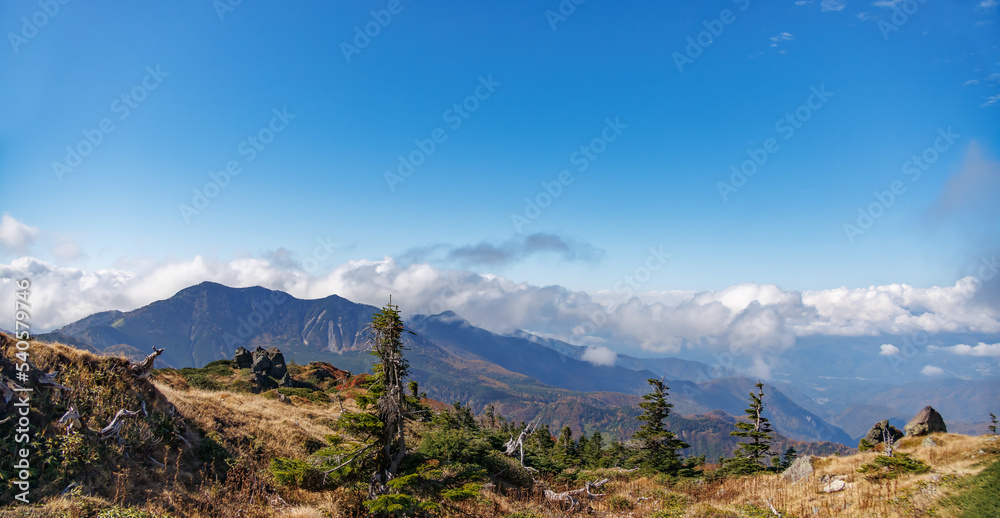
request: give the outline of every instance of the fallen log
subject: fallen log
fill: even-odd
[[[546,489],[544,493],[547,500],[555,502],[568,502],[570,506],[567,512],[571,512],[581,503],[580,499],[586,499],[590,500],[606,496],[606,494],[598,494],[591,491],[599,488],[610,481],[606,478],[599,481],[593,482],[588,482],[583,488],[557,493]]]

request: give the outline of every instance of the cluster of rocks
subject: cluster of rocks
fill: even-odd
[[[891,425],[888,420],[881,420],[870,429],[863,439],[872,445],[882,443],[887,439],[893,443],[906,436],[927,436],[921,444],[922,447],[933,447],[937,444],[929,435],[935,433],[947,433],[947,427],[941,415],[930,406],[927,406],[905,425],[903,431]],[[798,458],[782,473],[782,477],[794,482],[812,478],[815,473],[812,456],[803,456]],[[819,482],[823,485],[822,491],[828,493],[840,492],[850,488],[851,484],[847,483],[845,475],[837,475],[827,474],[820,478]]]
[[[902,431],[889,424],[888,420],[882,420],[872,427],[863,439],[872,445],[882,443],[888,436],[893,444],[904,436],[924,436],[934,433],[947,433],[947,427],[941,415],[930,406],[926,406],[907,423]]]
[[[253,351],[248,351],[243,347],[237,348],[233,360],[238,368],[248,368],[254,376],[257,383],[262,388],[272,383],[268,378],[279,381],[278,386],[292,386],[293,382],[289,374],[283,355],[280,350],[275,347],[264,349],[259,346]]]

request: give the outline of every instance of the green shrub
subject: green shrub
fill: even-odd
[[[863,473],[869,481],[876,482],[896,478],[901,474],[907,473],[918,474],[924,473],[930,470],[930,466],[917,459],[913,459],[909,454],[902,453],[898,453],[894,456],[882,455],[877,456],[872,463],[868,463],[861,466],[858,470],[859,473]]]
[[[221,390],[222,386],[214,379],[201,372],[184,373],[182,369],[182,374],[189,385],[192,387],[204,390],[215,391]]]
[[[611,497],[608,501],[610,508],[614,511],[618,512],[622,512],[630,510],[633,508],[633,503],[628,499],[618,495],[616,495]]]
[[[270,472],[281,485],[311,490],[315,490],[320,489],[323,484],[323,474],[313,466],[301,460],[296,459],[282,458],[273,458],[270,465]]]
[[[863,452],[873,449],[874,445],[866,439],[863,438],[859,441],[858,448],[859,452]]]

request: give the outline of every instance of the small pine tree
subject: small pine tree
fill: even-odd
[[[997,435],[997,417],[992,413],[990,413],[991,423],[992,423],[990,427],[989,428],[990,432],[994,435]]]
[[[575,464],[576,456],[576,444],[572,436],[572,430],[570,426],[566,425],[562,429],[559,437],[556,443],[557,450],[555,456],[557,461],[567,465],[571,465]]]
[[[749,438],[751,442],[743,442],[738,445],[734,458],[727,460],[726,464],[731,472],[742,474],[763,470],[767,468],[762,459],[775,453],[770,451],[773,431],[767,418],[763,417],[763,385],[759,380],[756,385],[757,392],[750,391],[750,405],[745,411],[748,421],[737,421],[735,430],[729,435],[744,438]]]
[[[664,381],[655,379],[647,379],[653,390],[643,396],[643,401],[639,405],[643,412],[638,418],[643,423],[633,437],[642,441],[640,455],[641,463],[647,467],[660,472],[669,473],[677,473],[682,466],[677,451],[689,447],[688,444],[676,438],[675,434],[667,429],[664,421],[668,416],[673,405],[667,402],[668,388]]]
[[[373,375],[367,393],[356,398],[364,413],[344,412],[337,423],[342,429],[368,445],[358,453],[370,450],[369,454],[355,461],[355,467],[370,466],[374,468],[369,487],[369,498],[373,499],[389,491],[385,484],[396,476],[407,450],[405,439],[405,416],[417,401],[407,396],[404,389],[404,381],[409,371],[409,365],[403,354],[404,348],[402,338],[405,329],[397,306],[390,303],[372,316],[372,321],[368,328],[368,340],[372,354],[376,359],[372,367]]]
[[[797,456],[797,451],[790,445],[786,451],[785,451],[783,460],[781,464],[781,469],[787,469],[796,460]]]

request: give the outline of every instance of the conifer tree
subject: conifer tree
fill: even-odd
[[[374,498],[386,492],[386,483],[395,477],[406,453],[405,422],[406,412],[418,402],[415,398],[407,396],[404,383],[409,371],[408,361],[403,357],[404,348],[402,338],[405,329],[397,306],[390,303],[373,315],[371,323],[368,327],[368,340],[371,354],[376,358],[372,368],[373,374],[367,393],[356,398],[364,413],[344,412],[338,423],[341,428],[367,444],[362,451],[372,451],[366,458],[359,458],[355,464],[375,466],[369,484],[369,497]]]
[[[668,416],[673,405],[667,402],[668,388],[664,381],[655,379],[647,379],[653,391],[645,394],[642,401],[639,405],[643,412],[638,418],[643,423],[633,437],[641,440],[640,459],[642,464],[651,469],[666,473],[675,473],[682,467],[677,450],[689,447],[687,443],[677,439],[675,434],[667,429],[664,421]]]
[[[992,423],[989,429],[992,434],[997,435],[997,417],[992,413],[990,413],[991,423]]]
[[[734,458],[726,461],[727,470],[734,473],[744,474],[762,470],[767,467],[763,460],[766,456],[775,455],[770,451],[773,432],[768,419],[763,416],[764,400],[763,383],[758,381],[756,384],[757,392],[750,391],[750,406],[745,410],[747,422],[740,420],[736,422],[736,430],[732,431],[729,435],[749,439],[751,441],[739,443]]]

